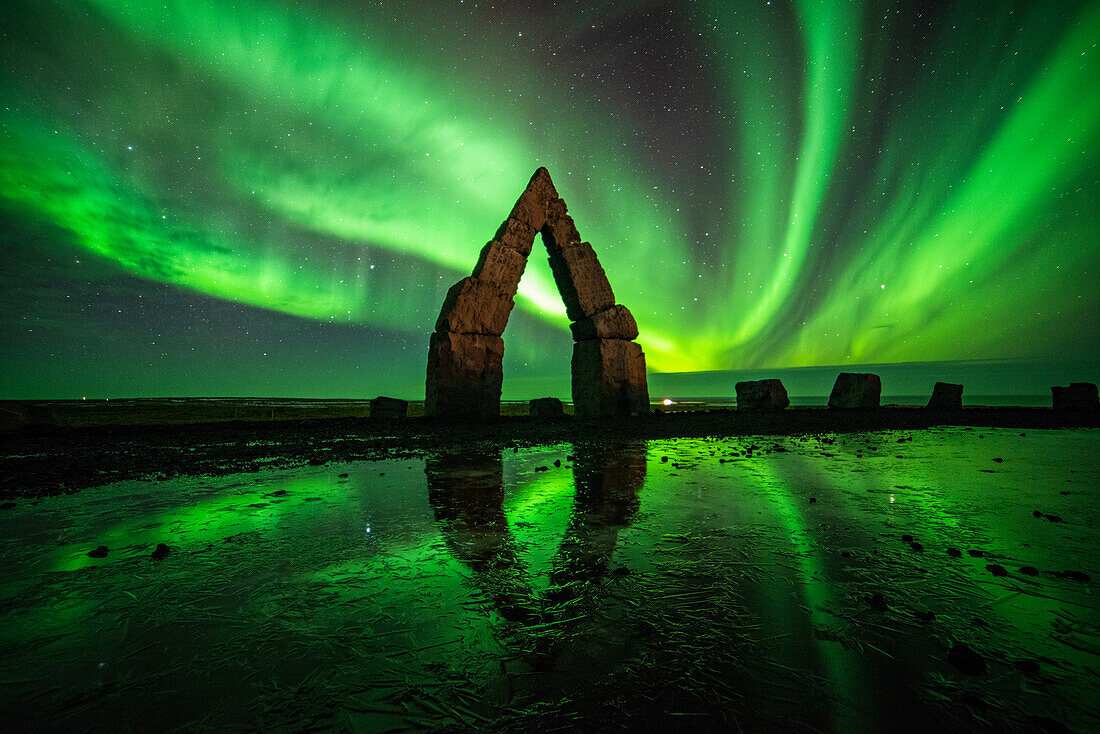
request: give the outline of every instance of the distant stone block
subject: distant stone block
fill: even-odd
[[[407,417],[408,409],[408,402],[404,400],[381,396],[370,401],[370,416],[372,419],[393,420],[399,420]]]
[[[782,410],[789,406],[790,402],[788,395],[780,379],[766,379],[762,380],[737,382],[735,386],[737,401],[737,409],[742,410]]]
[[[1052,395],[1052,405],[1055,410],[1078,410],[1087,409],[1091,410],[1100,409],[1100,398],[1097,385],[1093,383],[1081,382],[1074,382],[1067,387],[1055,386],[1051,387]]]
[[[944,410],[960,410],[962,407],[962,401],[963,385],[941,382],[936,382],[927,407],[931,409]]]
[[[529,414],[536,417],[553,418],[561,417],[565,414],[561,399],[548,397],[546,398],[540,398],[531,400],[529,404]]]
[[[840,409],[873,409],[879,407],[881,388],[881,381],[878,375],[867,373],[840,373],[837,378],[832,390],[828,403],[829,408]]]

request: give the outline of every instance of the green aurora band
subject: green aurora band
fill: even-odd
[[[620,300],[634,311],[651,370],[668,371],[1075,355],[1097,332],[1100,147],[1100,3],[966,4],[930,11],[906,4],[849,2],[652,4],[540,16],[540,24],[501,10],[497,16],[458,4],[416,6],[404,12],[261,2],[69,0],[51,4],[16,2],[9,12],[0,81],[0,217],[29,226],[46,226],[58,239],[139,278],[315,321],[339,321],[426,336],[447,286],[466,274],[536,166],[548,166],[584,237],[594,244]],[[707,92],[682,127],[656,94],[635,94],[638,57],[598,40],[602,31],[633,26],[639,35],[675,27],[674,71]],[[548,269],[535,257],[524,277],[516,306],[527,315],[564,334],[568,323]],[[536,335],[512,328],[507,343],[536,363],[551,364]],[[608,60],[621,86],[608,92]],[[615,109],[611,92],[635,97]],[[678,150],[685,136],[704,140]]]

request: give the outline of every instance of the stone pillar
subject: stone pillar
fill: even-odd
[[[642,415],[650,410],[643,352],[635,342],[639,331],[629,310],[615,303],[613,291],[591,245],[582,241],[545,168],[539,168],[494,237],[482,250],[472,275],[456,283],[447,294],[431,340],[427,375],[425,413],[429,416],[498,417],[502,379],[503,334],[536,232],[541,234],[549,254],[550,265],[569,318],[575,342],[572,363],[573,398],[576,416]]]

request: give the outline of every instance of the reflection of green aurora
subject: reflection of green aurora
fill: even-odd
[[[21,672],[4,678],[14,712],[54,728],[71,728],[73,714],[92,724],[131,710],[170,729],[211,706],[209,680],[233,680],[214,697],[228,720],[247,723],[258,707],[268,728],[359,710],[366,729],[427,695],[427,721],[441,727],[439,699],[492,721],[538,701],[556,701],[550,714],[613,710],[633,724],[672,711],[735,717],[747,730],[773,728],[790,718],[807,728],[835,730],[940,730],[968,715],[963,701],[982,697],[982,716],[1009,731],[1036,712],[1086,731],[1097,716],[1085,703],[1097,634],[1091,585],[1056,577],[1065,568],[1095,573],[1097,510],[1085,490],[1097,484],[1095,431],[936,430],[774,439],[690,439],[621,445],[564,445],[523,451],[373,462],[161,483],[127,482],[9,508],[0,517],[7,624],[0,636],[1,659]],[[943,659],[952,641],[965,641],[986,656],[992,673],[975,681],[957,675]],[[1035,506],[1064,516],[1062,524],[1033,517]],[[173,547],[165,560],[148,557],[158,541]],[[202,699],[192,709],[165,702],[181,696]],[[103,560],[85,554],[100,543],[112,550]],[[994,561],[1010,573],[996,578],[984,566]],[[1020,671],[1019,661],[1039,666],[1039,677]],[[902,534],[916,535],[922,551],[902,543]],[[877,591],[886,604],[867,603]]]
[[[694,69],[705,59],[706,99],[699,99],[711,150],[700,161],[675,158],[686,132],[635,98],[626,112],[608,111],[601,84],[560,61],[516,46],[527,30],[505,16],[479,37],[466,10],[432,7],[411,35],[382,12],[353,17],[325,3],[309,10],[261,2],[68,0],[55,6],[23,1],[9,7],[1,83],[0,200],[7,217],[54,226],[51,233],[137,276],[288,314],[414,331],[434,315],[443,287],[465,273],[535,165],[548,165],[605,264],[620,300],[635,311],[650,366],[660,371],[1072,354],[1079,339],[1054,323],[1095,323],[1097,261],[1097,158],[1100,6],[1093,2],[1037,3],[1025,8],[965,4],[929,16],[876,3],[701,4],[672,13],[695,47],[675,63]],[[523,280],[518,307],[552,327],[567,324],[547,269],[533,266]],[[645,137],[666,140],[673,166],[649,161]],[[550,357],[519,333],[513,337],[536,362]],[[587,15],[563,41],[584,47]],[[426,272],[440,279],[440,288],[425,288]]]

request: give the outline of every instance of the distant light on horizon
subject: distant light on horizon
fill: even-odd
[[[662,405],[668,406],[673,405],[674,401],[669,398],[667,398],[662,401]]]

